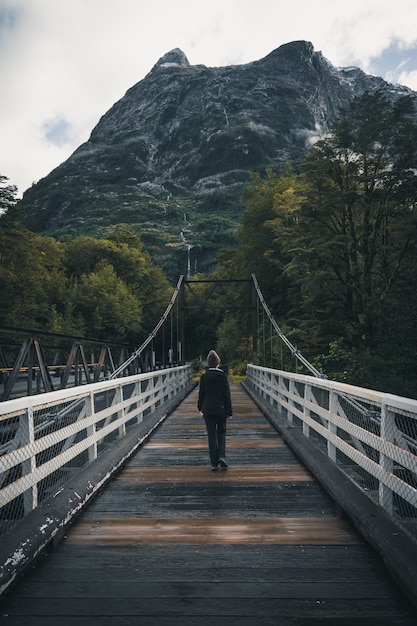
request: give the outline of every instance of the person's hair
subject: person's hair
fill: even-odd
[[[220,363],[220,358],[218,354],[213,350],[210,350],[207,357],[207,363],[209,368],[213,368],[217,367]]]

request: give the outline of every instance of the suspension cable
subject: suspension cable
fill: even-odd
[[[270,322],[281,339],[295,357],[315,376],[319,378],[324,378],[325,376],[314,367],[288,339],[277,324],[270,311],[264,299],[258,283],[255,274],[252,274],[252,280],[260,302]]]
[[[179,278],[170,301],[165,311],[157,324],[147,338],[135,352],[122,364],[113,372],[108,377],[108,379],[116,378],[137,358],[138,358],[143,351],[154,338],[166,320],[173,307],[184,279],[184,275],[181,275]]]
[[[280,338],[294,356],[315,376],[319,378],[326,377],[314,367],[289,340],[282,331],[273,317],[264,299],[255,274],[252,274],[252,279],[258,298],[258,303],[260,302],[271,324]],[[164,313],[155,327],[138,349],[122,364],[113,372],[107,377],[110,379],[116,378],[138,357],[154,338],[168,317],[175,303],[184,279],[184,275],[181,275],[179,278],[170,301]]]

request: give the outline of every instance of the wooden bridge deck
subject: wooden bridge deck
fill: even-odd
[[[338,515],[334,504],[240,387],[232,384],[234,416],[228,424],[227,453],[229,470],[210,471],[204,422],[196,411],[197,389],[171,415],[78,520],[58,547],[40,559],[0,606],[1,624],[40,626],[129,626],[133,625],[158,626],[257,626],[268,625],[409,626],[416,624],[415,612],[371,549],[365,545],[348,520]]]

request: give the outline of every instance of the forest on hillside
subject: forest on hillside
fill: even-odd
[[[239,247],[219,252],[211,280],[246,279],[255,274],[273,316],[292,343],[328,378],[417,398],[416,376],[417,300],[415,260],[417,249],[417,127],[413,101],[406,95],[394,104],[381,91],[356,98],[347,110],[342,111],[329,136],[307,149],[300,165],[286,164],[280,171],[270,170],[254,176],[244,193],[245,209],[239,229]],[[137,345],[152,328],[167,305],[173,289],[157,264],[145,251],[139,237],[121,224],[101,240],[86,236],[59,240],[43,237],[21,227],[14,188],[3,175],[0,179],[0,316],[2,326],[24,327],[97,338],[109,338]],[[238,306],[247,298],[239,282],[214,293],[210,284],[202,282],[195,285],[195,293],[206,306],[191,308],[187,318],[187,358],[197,358],[214,345],[230,367],[243,372],[247,362],[253,359],[253,347],[247,309]],[[277,367],[292,367],[278,337],[270,338],[266,325],[259,328],[256,358],[260,364]]]

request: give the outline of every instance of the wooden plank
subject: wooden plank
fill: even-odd
[[[186,582],[153,580],[138,581],[134,576],[132,580],[114,581],[110,586],[105,586],[100,582],[89,580],[78,582],[78,593],[88,597],[105,600],[109,598],[129,600],[133,597],[147,599],[155,599],[174,598],[178,590],[178,585],[182,584],[189,600],[197,600],[205,598],[227,599],[232,598],[243,600],[250,596],[254,599],[314,599],[319,598],[323,600],[333,599],[335,584],[328,581],[320,582],[281,581],[279,585],[275,582],[263,581],[262,585],[254,585],[252,581],[245,582],[240,580],[229,581],[225,580],[210,581],[203,580],[197,581],[190,579]],[[351,581],[346,583],[337,592],[337,596],[340,600],[349,599],[361,600],[384,595],[390,589],[385,582],[369,582],[365,585]],[[37,584],[36,590],[30,590],[24,598],[47,599],[51,595],[50,582]],[[54,595],[62,599],[73,598],[74,593],[72,588],[65,582],[52,582]]]
[[[134,484],[143,483],[149,484],[153,483],[194,482],[206,482],[210,479],[223,482],[254,483],[259,482],[264,483],[289,481],[293,482],[304,481],[313,481],[314,479],[310,472],[299,465],[297,467],[270,465],[259,465],[255,467],[243,466],[234,466],[226,471],[222,471],[208,475],[206,467],[196,467],[169,465],[165,467],[127,467],[115,480]]]
[[[18,610],[21,616],[29,620],[32,626],[34,617],[59,617],[60,624],[79,624],[78,618],[82,616],[111,617],[114,624],[119,625],[124,617],[140,617],[143,624],[159,624],[154,620],[163,617],[169,618],[171,624],[183,624],[186,617],[193,617],[189,624],[201,624],[201,616],[206,616],[207,623],[219,623],[219,618],[227,618],[229,624],[239,624],[242,617],[252,619],[252,626],[260,624],[287,624],[279,620],[297,617],[307,620],[304,624],[308,626],[315,620],[339,626],[339,619],[344,618],[350,626],[357,626],[359,619],[374,620],[374,624],[380,626],[382,620],[391,618],[390,625],[415,626],[415,619],[398,602],[388,601],[384,598],[376,599],[371,603],[363,599],[319,598],[270,598],[248,597],[244,599],[232,597],[227,599],[218,597],[189,598],[187,583],[179,583],[177,587],[175,596],[168,598],[139,598],[136,592],[130,599],[123,598],[86,596],[83,592],[70,598],[62,598],[53,595],[53,587],[49,599],[21,598],[10,605],[11,612]],[[7,617],[7,624],[13,623],[11,613]],[[262,621],[263,616],[267,617],[268,622]],[[71,621],[61,621],[69,617]],[[19,623],[27,625],[27,620]]]
[[[186,550],[180,545],[100,546],[65,544],[59,547],[59,559],[41,561],[36,568],[36,583],[52,581],[69,583],[92,580],[101,580],[103,584],[109,582],[134,580],[138,582],[158,579],[162,583],[187,578],[197,581],[210,581],[237,580],[256,583],[273,580],[279,585],[282,581],[329,582],[343,584],[350,581],[361,583],[387,581],[385,571],[381,569],[379,560],[361,544],[350,545],[343,548],[339,546],[297,546],[275,545],[264,551],[262,562],[256,556],[256,546],[240,544],[232,545],[225,551],[222,545],[191,546]],[[342,554],[344,567],[339,567]],[[159,565],[155,573],[155,560]]]
[[[195,488],[190,484],[161,485],[155,490],[151,486],[138,490],[128,484],[121,482],[117,497],[111,492],[104,493],[100,499],[93,503],[84,514],[84,519],[124,517],[147,517],[152,516],[163,519],[188,517],[193,518],[201,518],[201,510],[205,507],[219,516],[232,518],[253,519],[269,517],[293,517],[306,518],[320,515],[321,519],[335,516],[335,508],[326,494],[317,485],[304,483],[278,484],[275,494],[265,485],[245,485],[231,484],[222,486],[222,495],[220,499],[217,486],[212,490],[202,489],[198,484]]]
[[[192,423],[190,420],[189,423],[182,421],[167,423],[164,429],[168,434],[172,431],[182,431],[186,428],[187,431],[199,431],[205,434],[205,425],[200,423]],[[245,430],[250,429],[257,432],[261,431],[266,430],[270,431],[271,426],[267,423],[259,423],[252,422],[245,424]],[[233,420],[229,420],[227,427],[228,432],[236,430],[242,430],[242,422],[237,423]]]
[[[144,543],[163,544],[167,543],[196,544],[203,545],[207,543],[228,544],[282,544],[288,545],[311,544],[319,545],[334,544],[344,545],[358,543],[360,540],[345,521],[335,518],[317,519],[313,518],[274,518],[250,520],[223,518],[197,519],[163,519],[147,518],[133,519],[96,519],[79,522],[67,535],[67,543],[117,544],[122,545]]]
[[[91,615],[87,617],[79,615],[67,619],[60,616],[60,626],[116,626],[137,626],[142,623],[154,626],[174,626],[173,616],[168,615],[159,615],[145,616],[144,621],[138,622],[138,615],[118,615],[116,623],[114,616],[96,615]],[[271,618],[263,612],[258,612],[254,621],[254,616],[241,615],[232,622],[229,616],[211,616],[199,615],[198,617],[181,615],[179,618],[181,626],[196,626],[196,619],[198,619],[198,626],[213,626],[213,620],[217,626],[238,626],[261,626],[277,626],[276,618]],[[323,626],[326,622],[321,616],[295,617],[289,614],[285,619],[285,626]],[[56,626],[56,616],[37,616],[30,615],[30,618],[24,617],[19,623],[15,622],[16,626],[28,626],[28,619],[30,620],[30,626]],[[343,618],[336,617],[337,622],[328,620],[328,626],[349,626],[370,626],[369,617],[355,616],[354,621],[351,617]],[[377,626],[415,626],[415,619],[406,622],[405,618],[395,618],[382,616],[378,618]]]
[[[177,450],[182,448],[185,449],[207,449],[207,443],[205,439],[201,438],[197,439],[189,438],[183,438],[163,440],[154,439],[144,445],[144,449],[150,449],[173,448]],[[241,438],[229,438],[227,442],[227,448],[240,448],[238,449],[255,448],[258,450],[262,448],[271,448],[284,447],[285,443],[277,437],[266,438],[253,437]]]
[[[185,466],[189,466],[193,470],[198,467],[204,467],[206,472],[210,466],[208,451],[208,447],[201,446],[193,449],[186,449],[166,448],[160,449],[156,448],[149,450],[142,449],[141,454],[135,456],[129,463],[130,466],[142,466],[159,467],[163,462],[168,465]],[[263,448],[261,458],[259,451],[255,448],[245,448],[243,451],[237,448],[227,447],[227,457],[229,464],[229,472],[237,465],[245,465],[255,468],[260,461],[264,465],[269,464],[274,465],[278,463],[285,465],[299,466],[300,464],[293,452],[286,447],[274,448]]]

